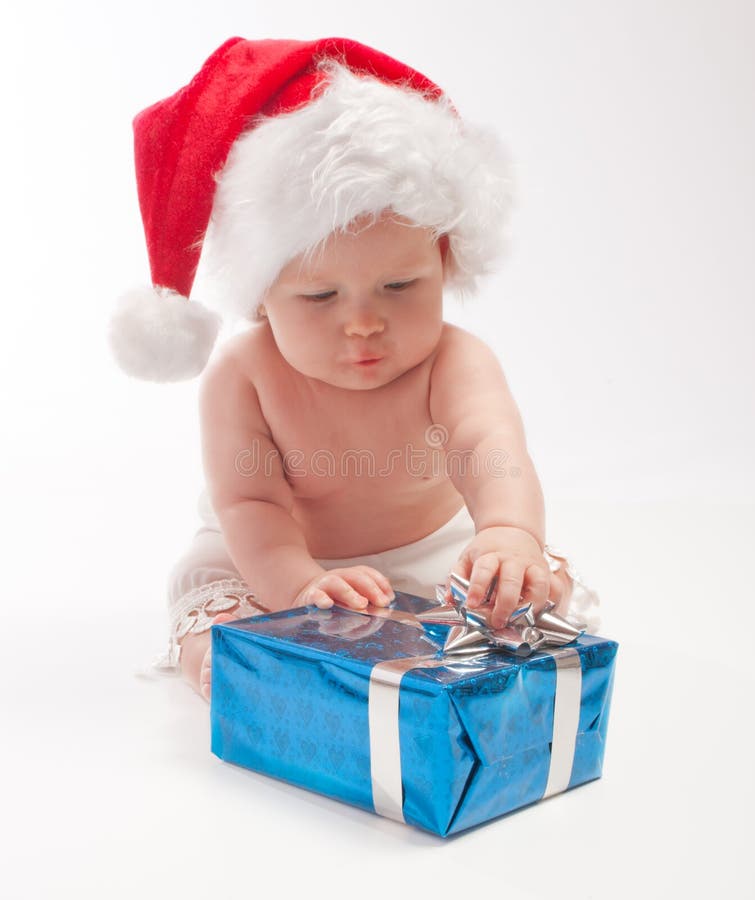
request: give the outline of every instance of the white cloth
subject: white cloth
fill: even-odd
[[[444,580],[475,533],[474,523],[467,508],[463,508],[445,524],[420,540],[376,554],[370,554],[357,557],[332,559],[320,558],[315,560],[326,569],[359,565],[369,565],[381,571],[390,581],[394,589],[430,599],[435,599],[435,584]],[[221,578],[240,578],[225,550],[219,522],[209,501],[206,491],[202,491],[198,501],[198,509],[206,530],[211,531],[214,536],[202,535],[201,529],[195,538],[194,554],[204,571],[209,557]],[[176,586],[178,595],[194,588],[197,575],[202,583],[208,583],[206,572],[191,572],[195,567],[189,562],[187,573],[191,582]]]
[[[172,569],[168,585],[168,603],[172,629],[167,652],[155,662],[155,668],[177,671],[180,653],[179,642],[185,634],[205,631],[211,626],[212,618],[220,612],[233,610],[236,615],[251,616],[265,611],[264,598],[254,595],[254,586],[244,583],[229,556],[218,520],[211,506],[206,491],[202,491],[197,505],[203,525],[196,533],[188,550]],[[386,576],[395,590],[431,599],[436,597],[435,585],[444,582],[475,533],[474,521],[464,505],[448,522],[420,540],[375,554],[335,559],[317,558],[316,562],[326,569],[359,565],[370,565]],[[568,563],[567,570],[575,581],[568,609],[568,618],[585,623],[592,632],[599,626],[597,594],[586,586],[572,565]],[[557,569],[559,564],[546,554],[551,570]]]

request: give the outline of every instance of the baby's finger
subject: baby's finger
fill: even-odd
[[[499,628],[505,625],[513,612],[520,604],[524,571],[521,563],[513,561],[508,561],[501,564],[500,574],[494,604],[494,609],[491,618],[491,624],[493,628]]]
[[[321,589],[325,591],[335,602],[348,608],[359,609],[364,609],[368,604],[368,599],[357,591],[343,576],[335,574],[331,572],[322,577],[318,583]]]
[[[324,591],[317,589],[313,599],[309,601],[319,608],[322,609],[330,609],[334,604],[334,600]]]
[[[369,574],[370,574],[383,594],[391,600],[395,599],[395,593],[388,578],[378,570],[368,566],[363,566],[362,568]]]
[[[498,572],[500,560],[497,554],[489,553],[481,556],[474,562],[469,580],[469,587],[467,593],[467,605],[471,608],[478,607],[482,602],[492,580]]]
[[[327,609],[333,606],[334,602],[328,593],[315,585],[310,585],[299,594],[296,600],[295,606],[300,607],[300,606],[315,605],[319,608],[323,609]]]
[[[362,596],[374,605],[386,607],[390,602],[390,598],[376,582],[376,580],[371,573],[375,571],[371,569],[362,572],[362,567],[357,568],[355,567],[342,572],[341,577]]]
[[[563,569],[551,573],[551,590],[549,599],[556,605],[556,611],[563,615],[568,611],[573,593],[574,589],[574,582],[571,576]]]
[[[548,600],[557,606],[560,604],[565,592],[563,583],[558,572],[551,572],[549,578],[549,589]]]
[[[521,594],[524,601],[532,603],[533,613],[537,616],[547,604],[550,588],[550,572],[542,566],[533,564],[527,567],[524,576]]]

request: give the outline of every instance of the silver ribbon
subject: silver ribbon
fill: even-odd
[[[556,663],[556,682],[552,740],[549,773],[543,798],[565,791],[570,783],[578,731],[581,702],[582,676],[581,662],[577,649],[569,648],[550,652]]]
[[[451,604],[445,605],[445,586],[436,584],[436,597],[443,605],[437,609],[418,615],[419,621],[430,622],[441,621],[435,616],[442,615],[444,623],[451,624],[453,617],[457,617],[457,624],[449,633],[444,649],[448,653],[478,652],[484,647],[494,647],[521,657],[529,656],[534,651],[544,647],[559,647],[572,642],[584,632],[584,626],[576,627],[554,612],[555,604],[550,601],[536,617],[532,611],[532,604],[528,603],[514,610],[505,626],[495,629],[492,625],[493,606],[489,603],[498,585],[498,574],[494,576],[479,607],[471,610],[466,604],[469,581],[453,571],[450,576]]]
[[[399,703],[401,682],[405,673],[415,668],[432,668],[446,666],[453,658],[475,656],[495,650],[521,657],[528,656],[536,650],[549,653],[556,663],[556,683],[550,765],[543,798],[566,790],[570,781],[577,737],[581,700],[581,662],[576,648],[564,648],[582,633],[552,611],[553,603],[535,618],[530,604],[515,610],[504,628],[494,630],[490,624],[492,609],[486,606],[497,584],[497,576],[491,583],[482,606],[474,610],[466,608],[466,593],[470,583],[455,573],[451,573],[452,604],[445,604],[445,585],[436,585],[436,598],[441,602],[438,607],[416,615],[397,610],[379,609],[367,613],[398,620],[422,629],[422,623],[451,625],[441,656],[419,656],[379,662],[371,669],[368,696],[368,713],[372,793],[375,813],[404,823],[399,722]]]
[[[418,666],[432,668],[447,665],[448,661],[430,657],[419,656],[386,661],[376,664],[371,671],[368,698],[369,733],[371,778],[373,802],[376,813],[404,823],[399,722],[399,700],[401,679],[406,672]]]

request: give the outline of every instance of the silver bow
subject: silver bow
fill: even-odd
[[[436,585],[436,597],[441,605],[425,612],[416,614],[415,618],[422,623],[447,625],[451,626],[444,645],[444,653],[454,655],[478,654],[488,648],[497,648],[519,657],[527,657],[540,648],[551,647],[560,647],[570,643],[584,633],[585,627],[575,627],[553,611],[555,604],[551,602],[536,617],[532,610],[532,604],[528,603],[515,610],[504,627],[494,629],[491,623],[493,608],[489,601],[494,595],[498,581],[497,574],[491,581],[482,603],[478,608],[470,609],[466,604],[469,581],[453,571],[450,576],[451,604],[445,602],[446,586],[441,584]]]

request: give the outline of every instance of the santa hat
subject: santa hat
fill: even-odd
[[[376,50],[345,38],[248,41],[234,36],[213,53],[188,85],[138,114],[134,121],[136,175],[153,287],[134,290],[121,297],[110,323],[110,343],[118,364],[131,375],[155,381],[176,381],[198,375],[209,357],[223,315],[257,319],[260,300],[286,262],[322,243],[333,230],[344,230],[358,216],[388,210],[448,238],[446,285],[473,293],[477,280],[505,253],[513,187],[508,153],[492,131],[463,122],[442,90],[417,71]],[[196,277],[202,288],[200,304],[192,292]]]

